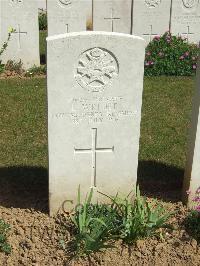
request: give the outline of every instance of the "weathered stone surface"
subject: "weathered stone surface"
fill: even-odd
[[[133,30],[133,34],[138,35],[144,38],[145,39],[147,44],[156,36],[164,34],[165,32],[169,30],[170,20],[170,12],[171,0],[162,0],[164,1],[158,0],[153,1],[151,0],[135,0],[133,6],[133,24],[132,28]]]
[[[117,32],[130,34],[131,32],[131,17],[132,1],[130,0],[94,0],[93,3],[93,30],[98,31]]]
[[[172,1],[172,9],[171,26],[171,30],[172,34],[182,36],[182,37],[187,39],[189,42],[193,42],[198,43],[200,38],[200,2],[197,0],[187,1],[189,0],[174,0],[176,1]]]
[[[89,6],[89,2],[88,1],[78,0],[48,0],[47,4],[48,24],[48,34],[49,36],[58,34],[62,34],[66,33],[73,32],[85,31],[86,29],[88,10]]]
[[[79,183],[82,192],[87,193],[92,186],[95,190],[114,196],[118,191],[127,194],[136,183],[137,173],[139,141],[143,83],[144,59],[144,40],[138,37],[124,34],[95,32],[86,32],[84,33],[72,33],[47,38],[48,54],[48,112],[49,160],[50,206],[51,215],[57,211],[65,200],[71,200],[76,201]],[[96,197],[101,198],[97,192]]]
[[[42,10],[46,10],[46,0],[36,0],[38,4],[38,8]]]
[[[7,48],[2,57],[3,62],[10,60],[16,61],[17,62],[21,60],[25,69],[32,67],[34,65],[40,65],[39,48],[39,35],[38,14],[38,10],[37,1],[21,0],[8,0],[6,1],[1,1],[0,6],[0,16],[1,24],[0,39],[1,45],[7,39],[8,35],[9,28],[13,27],[16,31],[12,35]]]
[[[185,175],[183,189],[183,200],[189,204],[191,207],[192,205],[192,199],[194,198],[196,190],[200,187],[200,61],[199,64],[197,74],[197,82],[195,95],[193,101],[192,121],[191,124],[188,149],[186,165],[185,171]],[[187,191],[191,193],[187,194]]]

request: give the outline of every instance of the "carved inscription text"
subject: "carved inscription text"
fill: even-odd
[[[131,119],[138,113],[131,108],[131,104],[128,100],[121,96],[116,97],[93,97],[92,99],[82,98],[73,98],[71,108],[71,113],[67,112],[57,113],[53,115],[53,118],[60,119],[70,119],[73,124],[77,124],[86,123],[89,125],[96,123],[99,124],[105,122],[117,122],[126,119]]]

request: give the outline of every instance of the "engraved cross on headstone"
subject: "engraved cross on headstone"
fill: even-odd
[[[23,34],[27,34],[27,32],[24,32],[20,30],[20,24],[18,24],[17,29],[16,31],[12,32],[12,34],[18,34],[18,49],[21,49],[21,35]]]
[[[152,41],[152,36],[156,36],[159,34],[153,33],[153,26],[151,25],[149,25],[150,29],[150,33],[144,33],[143,36],[149,36],[149,41]]]
[[[187,37],[186,38],[188,43],[189,39],[189,36],[195,34],[191,32],[190,31],[190,26],[187,26],[187,32],[183,33],[182,34],[182,35],[186,35]]]
[[[69,24],[67,22],[66,26],[66,30],[68,34],[69,32]]]
[[[92,147],[87,149],[80,149],[74,148],[74,152],[77,154],[85,154],[89,153],[92,154],[92,159],[91,176],[91,185],[92,187],[96,187],[96,154],[99,153],[109,153],[114,152],[114,146],[111,148],[97,148],[97,128],[92,128]]]
[[[111,9],[111,16],[107,18],[103,18],[106,20],[110,20],[111,22],[111,27],[112,33],[114,30],[114,21],[119,20],[121,19],[117,17],[114,17],[114,11],[112,7]]]

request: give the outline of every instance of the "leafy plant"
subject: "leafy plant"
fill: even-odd
[[[0,249],[1,251],[7,253],[5,254],[10,254],[11,252],[11,247],[7,242],[7,234],[10,229],[10,225],[4,222],[4,220],[0,219]]]
[[[39,66],[34,66],[27,70],[25,74],[26,77],[32,77],[36,75],[46,74],[46,65],[41,65]]]
[[[199,243],[200,241],[200,188],[199,186],[195,192],[195,195],[193,199],[192,198],[193,203],[192,210],[189,214],[185,220],[185,225],[186,229],[190,235],[191,234]],[[189,194],[192,192],[188,191],[186,192]]]
[[[199,51],[198,45],[188,43],[187,40],[181,37],[174,36],[169,32],[167,32],[161,36],[156,36],[148,45],[146,49],[145,62],[145,75],[148,76],[171,75],[189,76],[194,75],[197,67],[197,62]]]
[[[112,240],[121,238],[126,243],[130,244],[139,239],[156,234],[158,229],[164,227],[170,227],[165,223],[171,214],[171,213],[164,214],[164,208],[160,205],[155,206],[149,203],[145,197],[141,197],[139,187],[134,191],[132,191],[127,197],[122,198],[117,194],[114,198],[99,192],[100,193],[111,200],[111,205],[99,204],[92,204],[93,190],[92,188],[90,192],[86,197],[83,203],[81,202],[80,189],[79,185],[78,194],[78,204],[75,209],[73,215],[69,216],[76,230],[72,229],[67,222],[62,223],[65,229],[69,228],[74,236],[74,238],[70,246],[76,254],[78,256],[90,255],[92,252],[101,251],[106,248],[113,247],[108,243]],[[64,235],[61,241],[61,245],[65,247]]]
[[[188,216],[186,218],[184,223],[185,225],[186,231],[191,235],[199,242],[200,242],[200,215],[199,211],[193,210],[192,210]]]
[[[1,56],[8,46],[9,40],[10,42],[11,34],[16,31],[14,30],[16,29],[10,28],[8,32],[8,36],[7,39],[3,44],[0,50],[0,56]],[[1,74],[4,70],[4,63],[3,65],[1,59],[0,62],[0,72]]]
[[[171,214],[171,213],[164,214],[164,209],[161,205],[154,206],[149,203],[145,197],[141,197],[139,187],[137,187],[136,192],[132,191],[125,199],[119,197],[118,195],[114,198],[112,198],[113,203],[116,205],[121,218],[122,223],[120,227],[120,237],[127,243],[132,243],[138,239],[144,238],[149,236],[154,235],[159,228],[168,226],[166,223],[167,220]]]
[[[111,213],[99,205],[93,205],[91,204],[93,193],[93,188],[82,204],[81,200],[80,191],[80,186],[78,192],[78,204],[75,213],[70,217],[76,229],[75,237],[73,243],[75,251],[77,256],[81,256],[88,255],[94,252],[102,250],[111,246],[106,244],[110,234],[109,233],[112,227],[112,223],[113,213]],[[107,215],[104,215],[106,211]]]
[[[39,30],[47,30],[47,13],[45,12],[41,12],[39,15]]]
[[[8,60],[4,67],[5,71],[6,70],[12,71],[20,75],[21,74],[22,74],[24,70],[23,69],[23,64],[21,60],[17,62],[16,62],[12,60]]]

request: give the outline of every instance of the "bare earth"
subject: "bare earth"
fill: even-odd
[[[187,214],[187,210],[180,202],[176,203],[163,203],[167,211],[176,211],[176,215],[171,218],[170,223],[174,226],[174,230],[166,229],[163,232],[163,238],[158,239],[154,238],[142,240],[138,240],[136,244],[129,248],[123,245],[119,242],[115,243],[116,248],[107,250],[103,253],[96,254],[90,259],[82,259],[78,261],[70,258],[62,248],[59,242],[62,236],[58,223],[58,219],[49,217],[47,213],[47,183],[42,183],[36,184],[34,180],[24,185],[19,186],[10,182],[8,177],[8,181],[0,185],[0,200],[1,204],[0,211],[0,217],[10,224],[12,228],[9,237],[9,241],[12,246],[12,251],[11,255],[6,255],[0,252],[0,257],[1,265],[7,265],[11,266],[22,265],[39,265],[37,266],[49,265],[127,265],[200,265],[200,248],[195,240],[186,233],[182,224],[184,218]]]

